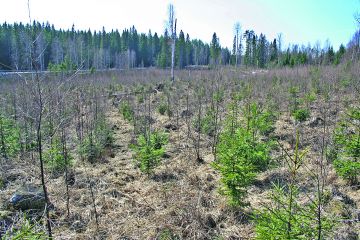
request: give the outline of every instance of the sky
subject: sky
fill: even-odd
[[[290,44],[306,45],[320,43],[320,46],[325,46],[328,40],[336,50],[342,42],[346,45],[355,31],[357,26],[354,20],[354,13],[360,10],[360,0],[174,0],[170,1],[166,0],[30,0],[30,16],[32,20],[54,24],[55,28],[70,29],[74,23],[75,29],[84,30],[89,29],[99,31],[104,25],[106,32],[116,28],[121,31],[134,25],[138,32],[148,32],[150,28],[152,33],[157,32],[162,34],[166,25],[167,13],[167,7],[169,3],[174,3],[178,32],[182,29],[185,33],[189,33],[191,39],[197,38],[207,42],[211,41],[212,34],[216,32],[222,46],[231,49],[234,35],[234,23],[240,22],[242,31],[253,29],[257,34],[264,33],[269,40],[275,39],[280,32],[283,37],[283,46],[286,47]],[[28,0],[0,0],[0,23],[29,22]]]

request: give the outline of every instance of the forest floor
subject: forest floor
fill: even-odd
[[[262,206],[267,200],[272,188],[272,183],[288,181],[288,172],[282,159],[285,150],[291,152],[295,141],[295,123],[289,113],[284,111],[276,122],[274,134],[282,148],[275,148],[272,152],[274,167],[259,175],[254,185],[249,189],[247,201],[251,204],[241,211],[229,207],[225,196],[219,194],[220,176],[211,166],[214,159],[211,149],[211,138],[201,134],[201,155],[204,162],[198,162],[195,155],[193,137],[188,135],[188,127],[184,118],[180,119],[178,128],[172,130],[169,124],[176,125],[175,119],[160,115],[157,111],[152,117],[156,120],[152,128],[169,132],[169,142],[166,146],[165,154],[160,165],[151,176],[140,172],[129,145],[134,142],[133,125],[123,119],[117,107],[111,106],[107,117],[114,132],[114,144],[100,161],[94,164],[77,160],[74,167],[75,184],[70,187],[70,221],[66,215],[66,189],[63,176],[47,176],[50,200],[55,207],[51,212],[53,222],[55,239],[231,239],[252,239],[254,235],[254,225],[250,216],[253,210]],[[311,116],[308,121],[302,123],[300,135],[301,149],[309,151],[298,184],[304,190],[303,197],[315,187],[308,171],[316,171],[316,162],[320,157],[322,136],[324,132],[322,125],[324,110],[328,113],[326,136],[331,132],[344,107],[334,104],[327,106],[320,102],[315,102],[311,108]],[[328,181],[326,191],[330,196],[328,207],[341,218],[356,218],[360,213],[357,206],[360,202],[359,189],[350,187],[336,176],[334,171],[330,166],[327,177]],[[7,179],[13,178],[1,193],[0,206],[6,203],[19,185],[26,183],[40,184],[39,171],[28,158],[7,166],[4,172]],[[358,221],[337,226],[337,239],[344,239],[339,235],[351,232],[360,234],[360,225]]]
[[[180,129],[171,132],[165,155],[160,166],[153,175],[149,176],[140,172],[133,159],[128,145],[133,141],[132,137],[133,127],[121,117],[119,111],[113,107],[108,117],[114,130],[114,153],[113,158],[109,156],[95,166],[88,164],[84,164],[75,170],[76,182],[71,189],[71,214],[76,223],[69,227],[65,224],[57,229],[55,235],[62,239],[91,239],[91,236],[102,236],[108,239],[148,239],[159,238],[173,235],[199,239],[208,239],[217,234],[224,236],[248,236],[252,228],[240,226],[244,219],[234,220],[240,216],[229,216],[230,210],[226,206],[225,199],[217,194],[218,176],[209,164],[213,159],[210,146],[202,153],[204,157],[204,163],[197,163],[193,154],[191,140],[187,139],[185,123]],[[51,199],[56,200],[55,204],[60,212],[66,211],[63,178],[50,182]],[[97,228],[89,186],[90,181],[94,181],[94,192],[99,224]],[[163,128],[170,120],[166,117],[158,115],[154,128]],[[67,220],[64,218],[59,222]]]
[[[176,235],[181,239],[250,239],[254,237],[253,226],[250,215],[251,211],[267,201],[273,182],[287,182],[288,173],[285,165],[278,164],[260,175],[254,185],[249,190],[247,200],[251,205],[243,211],[237,211],[228,206],[226,197],[219,194],[220,180],[219,174],[210,166],[214,159],[211,149],[210,138],[202,135],[201,156],[205,162],[197,163],[193,145],[193,137],[187,135],[187,125],[184,119],[179,120],[179,129],[173,130],[164,128],[170,124],[174,124],[174,120],[155,112],[153,117],[155,121],[153,128],[169,131],[169,143],[166,147],[166,153],[155,173],[149,176],[140,172],[129,148],[130,143],[134,142],[133,126],[123,119],[117,108],[112,107],[108,117],[114,131],[114,141],[113,155],[109,154],[103,161],[94,165],[83,163],[75,169],[76,183],[71,189],[70,210],[73,221],[71,225],[61,224],[55,230],[55,235],[60,239],[90,239],[94,236],[106,239],[176,239]],[[314,187],[309,175],[309,169],[316,171],[314,160],[320,158],[320,142],[324,131],[321,123],[322,113],[319,103],[313,105],[311,118],[302,125],[300,149],[308,149],[307,167],[302,170],[299,184],[306,193],[311,192]],[[329,169],[327,191],[331,196],[331,202],[328,206],[340,216],[355,214],[358,212],[356,203],[360,203],[360,195],[357,189],[348,186],[337,177],[333,169]],[[295,123],[290,114],[282,114],[276,123],[274,133],[285,150],[290,152],[294,145]],[[65,206],[63,177],[50,182],[51,198],[61,217],[59,223],[66,221],[63,214],[66,210]],[[338,227],[339,232],[360,232],[359,223]],[[93,187],[99,224],[97,225],[89,186],[90,182],[94,183]],[[338,115],[341,107],[332,105],[325,109],[331,114]],[[277,147],[272,154],[274,159],[281,159],[283,151]],[[325,131],[331,131],[337,119],[333,118],[328,123],[330,127]],[[344,196],[350,199],[347,203],[343,203]]]

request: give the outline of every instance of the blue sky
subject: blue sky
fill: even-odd
[[[346,44],[356,30],[356,26],[353,15],[356,11],[360,11],[360,0],[176,0],[170,1],[164,0],[30,0],[31,15],[33,19],[43,22],[48,21],[58,28],[68,29],[74,24],[77,29],[85,29],[100,30],[104,25],[106,30],[127,28],[133,25],[141,32],[146,32],[150,29],[154,32],[163,32],[167,13],[167,6],[170,2],[174,4],[178,23],[178,30],[182,29],[193,38],[199,38],[207,42],[211,40],[212,33],[216,32],[222,45],[231,48],[234,31],[233,27],[236,21],[240,21],[243,30],[252,29],[258,34],[263,33],[270,39],[275,38],[279,32],[283,34],[284,46],[295,43],[306,45],[310,42],[313,46],[318,40],[323,47],[327,38],[336,50],[341,43]],[[1,5],[0,12],[0,22],[28,22],[27,0],[0,0]]]

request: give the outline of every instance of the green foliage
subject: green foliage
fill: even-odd
[[[244,112],[245,117],[247,120],[247,128],[253,132],[255,134],[259,133],[262,135],[268,135],[275,130],[274,124],[276,119],[275,112],[267,109],[261,109],[258,104],[254,103],[248,105],[246,110]]]
[[[297,110],[300,104],[299,98],[298,94],[299,96],[299,88],[297,87],[290,87],[289,91],[290,95],[290,111],[293,112]]]
[[[201,133],[206,134],[210,136],[213,136],[215,129],[215,121],[214,110],[211,109],[207,110],[205,115],[204,117],[200,119],[200,125],[197,119],[194,119],[193,124],[196,131],[200,131]]]
[[[20,150],[20,129],[17,125],[13,119],[8,118],[4,117],[0,112],[0,153],[5,157],[12,157],[16,155]]]
[[[159,53],[157,57],[157,66],[161,68],[165,68],[169,66],[170,66],[171,62],[170,63],[171,55],[171,51],[169,43],[170,39],[166,30],[164,37],[163,37],[159,40],[161,41],[160,44],[161,44]]]
[[[346,50],[343,44],[341,44],[338,51],[337,51],[335,55],[334,64],[337,65],[341,63],[339,62],[341,62],[344,55],[346,51]]]
[[[266,170],[270,162],[270,152],[272,145],[272,141],[264,136],[268,134],[274,129],[273,125],[275,120],[274,114],[267,110],[263,109],[261,110],[258,104],[254,103],[247,103],[243,109],[242,119],[238,119],[237,115],[238,113],[236,101],[229,105],[229,113],[225,121],[225,128],[219,137],[217,148],[217,161],[213,162],[213,167],[220,172],[222,185],[220,192],[229,197],[229,204],[235,206],[244,206],[243,201],[246,195],[248,186],[250,186],[257,175],[261,171]]]
[[[333,162],[333,163],[337,173],[338,173],[338,175],[345,179],[351,181],[349,182],[356,183],[357,181],[357,177],[359,176],[360,172],[360,162],[356,162],[351,160],[344,160],[338,159]]]
[[[254,220],[256,224],[255,230],[256,234],[255,239],[263,240],[271,239],[275,240],[304,239],[324,239],[333,227],[333,221],[328,217],[324,216],[322,208],[328,199],[321,193],[317,192],[313,198],[305,204],[301,199],[299,188],[296,181],[298,172],[304,161],[308,150],[299,151],[299,134],[297,131],[295,147],[293,155],[286,152],[285,159],[290,174],[288,183],[282,186],[278,184],[273,184],[273,189],[270,198],[271,202],[266,204],[263,208],[255,211]]]
[[[298,109],[293,112],[292,113],[292,114],[295,119],[296,120],[300,122],[303,122],[307,120],[310,116],[310,111],[307,109]]]
[[[350,108],[347,113],[345,118],[340,122],[335,130],[335,133],[333,138],[334,144],[333,148],[331,150],[332,157],[334,160],[334,165],[335,169],[339,176],[348,181],[352,184],[356,184],[358,181],[358,177],[360,173],[360,108]]]
[[[133,121],[134,117],[134,112],[131,107],[131,105],[127,102],[123,101],[120,106],[120,111],[122,114],[125,120],[129,121],[129,122]]]
[[[51,172],[56,173],[64,172],[66,168],[70,167],[72,164],[73,159],[69,152],[67,154],[67,159],[65,159],[65,157],[63,153],[63,148],[62,144],[60,140],[56,138],[57,139],[53,139],[52,143],[48,149],[44,151],[44,161],[46,165],[50,170]]]
[[[141,95],[137,95],[137,99],[138,103],[144,103],[144,99],[145,101],[144,96],[143,94],[139,94]]]
[[[46,69],[57,72],[74,70],[74,66],[87,70],[92,74],[96,71],[94,65],[99,69],[133,67],[145,67],[156,66],[162,68],[170,67],[171,61],[171,34],[166,30],[162,36],[155,34],[139,33],[134,26],[121,32],[114,31],[108,32],[75,31],[75,29],[59,30],[54,29],[49,23],[43,24],[34,21],[33,24],[17,23],[0,25],[0,46],[2,50],[0,54],[1,70],[8,70],[15,68],[21,70],[30,70],[26,54],[27,42],[22,39],[31,39],[36,36],[31,36],[32,30],[36,33],[43,33],[41,42],[45,41],[47,48],[42,54],[44,58],[40,67]],[[271,41],[263,34],[258,35],[252,30],[246,30],[243,37],[245,43],[240,50],[236,38],[232,55],[228,49],[221,46],[215,33],[209,45],[198,39],[190,39],[189,35],[181,31],[177,39],[175,55],[176,64],[181,70],[184,66],[195,65],[221,64],[227,65],[231,59],[235,63],[235,55],[243,55],[243,62],[246,66],[261,67],[274,66],[278,64],[284,66],[290,66],[307,64],[318,65],[319,63],[326,64],[333,62],[336,64],[341,63],[346,51],[345,46],[341,46],[335,54],[332,47],[316,50],[322,53],[314,55],[312,51],[316,45],[305,49],[295,45],[291,48],[281,49],[281,55],[278,40]],[[70,59],[67,64],[62,63],[64,53],[67,53],[65,59]],[[119,56],[127,60],[119,61]],[[81,43],[75,39],[84,39]],[[78,59],[83,56],[82,60]]]
[[[303,226],[307,219],[302,216],[298,214],[290,214],[289,216],[288,210],[288,206],[287,204],[289,196],[283,187],[274,184],[273,192],[271,198],[276,204],[276,206],[268,210],[264,208],[262,211],[258,211],[255,219],[256,223],[255,231],[256,233],[256,239],[261,240],[275,240],[306,239],[312,239],[310,238],[305,238],[304,234],[304,230]],[[292,209],[293,213],[301,211],[301,207],[299,204],[295,204]],[[298,197],[298,192],[296,188],[292,193],[294,198]],[[289,231],[288,223],[291,222],[291,230]]]
[[[34,240],[43,240],[48,239],[48,238],[44,231],[37,229],[35,225],[30,222],[30,220],[27,220],[24,216],[24,218],[20,223],[19,221],[19,226],[13,226],[10,230],[6,232],[2,239],[23,240],[21,239]]]
[[[159,113],[162,115],[164,115],[166,111],[167,107],[167,105],[163,103],[161,103],[158,108]]]
[[[59,64],[54,64],[50,62],[48,66],[48,70],[55,73],[60,73],[58,72],[64,73],[68,73],[72,71],[75,71],[77,68],[76,64],[73,63],[67,55],[64,60],[64,61]]]
[[[163,155],[165,150],[164,147],[168,141],[168,136],[164,133],[154,132],[149,135],[145,136],[144,135],[140,135],[137,140],[137,144],[132,146],[132,148],[135,152],[135,158],[138,162],[140,166],[140,170],[145,173],[149,175],[153,172],[153,170],[160,162],[160,160]]]
[[[306,94],[305,93],[304,100],[307,106],[315,101],[317,97],[316,98],[316,93],[314,92],[310,92]]]
[[[180,237],[174,234],[171,229],[165,228],[167,229],[164,229],[160,232],[158,238],[156,239],[161,240],[179,240],[180,238]]]
[[[4,188],[5,186],[5,179],[4,181],[3,177],[0,176],[0,190]]]
[[[169,115],[170,111],[170,110],[167,104],[163,102],[162,101],[158,107],[158,111],[161,115],[165,115],[165,114]]]
[[[94,74],[96,72],[96,68],[93,66],[91,67],[90,68],[90,74]]]
[[[346,89],[350,87],[353,82],[353,79],[352,81],[351,76],[343,76],[341,80],[340,81],[340,86],[344,89]]]
[[[320,94],[322,89],[321,88],[320,80],[321,78],[321,72],[319,67],[314,67],[310,69],[311,85],[312,89],[314,90],[316,94]]]
[[[212,38],[212,40],[210,44],[210,55],[214,65],[217,65],[218,63],[221,50],[220,43],[219,44],[219,39],[214,31]]]
[[[153,132],[151,135],[150,140],[152,143],[154,147],[154,149],[158,150],[163,148],[168,142],[168,135],[164,133],[158,132]]]
[[[307,120],[310,116],[310,112],[308,108],[308,105],[314,100],[312,99],[317,98],[312,94],[305,95],[304,99],[299,98],[299,88],[297,87],[292,87],[289,89],[290,97],[290,110],[292,115],[295,119],[296,121],[303,122]],[[300,105],[305,102],[307,106],[302,108]]]
[[[79,150],[80,155],[85,158],[90,162],[93,163],[100,158],[106,148],[110,148],[113,142],[113,132],[103,116],[96,121],[94,131],[90,133],[85,137],[80,145]]]
[[[100,148],[107,148],[112,146],[114,140],[113,137],[113,131],[107,122],[104,116],[103,116],[96,122],[95,133],[96,142],[102,147]]]
[[[299,197],[299,189],[295,186],[288,186],[288,188],[274,184],[273,190],[271,195],[271,199],[274,204],[261,210],[256,210],[254,219],[256,223],[255,231],[256,235],[255,240],[293,240],[300,239],[304,240],[311,239],[318,239],[318,227],[316,221],[316,206],[317,202],[311,203],[304,205],[297,200]],[[329,218],[322,218],[321,228],[323,237],[330,233],[330,231],[333,227],[333,221]],[[289,205],[290,198],[294,200],[291,209]]]
[[[226,131],[221,133],[217,149],[217,162],[213,162],[213,167],[220,172],[221,176],[222,187],[220,190],[221,193],[229,197],[229,204],[235,206],[240,206],[244,205],[243,200],[246,195],[247,187],[251,185],[256,176],[257,172],[264,169],[268,164],[270,159],[269,154],[269,148],[267,144],[257,139],[254,139],[253,134],[245,129],[240,127],[233,133],[230,131]]]
[[[97,162],[95,161],[100,158],[102,150],[100,145],[96,143],[94,138],[92,134],[90,134],[85,137],[80,145],[79,150],[80,155],[88,160],[89,162],[93,163]]]

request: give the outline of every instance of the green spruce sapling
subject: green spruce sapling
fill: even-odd
[[[155,131],[147,135],[140,135],[137,140],[136,144],[131,146],[135,153],[135,158],[139,165],[141,171],[149,175],[153,172],[154,168],[159,165],[161,158],[163,155],[165,150],[164,147],[168,141],[168,136],[164,133]]]
[[[358,181],[358,177],[360,173],[360,109],[357,107],[351,107],[347,112],[344,118],[338,125],[335,131],[334,138],[334,145],[335,153],[333,157],[335,158],[333,162],[335,169],[339,176],[346,180],[351,184],[356,184]]]

